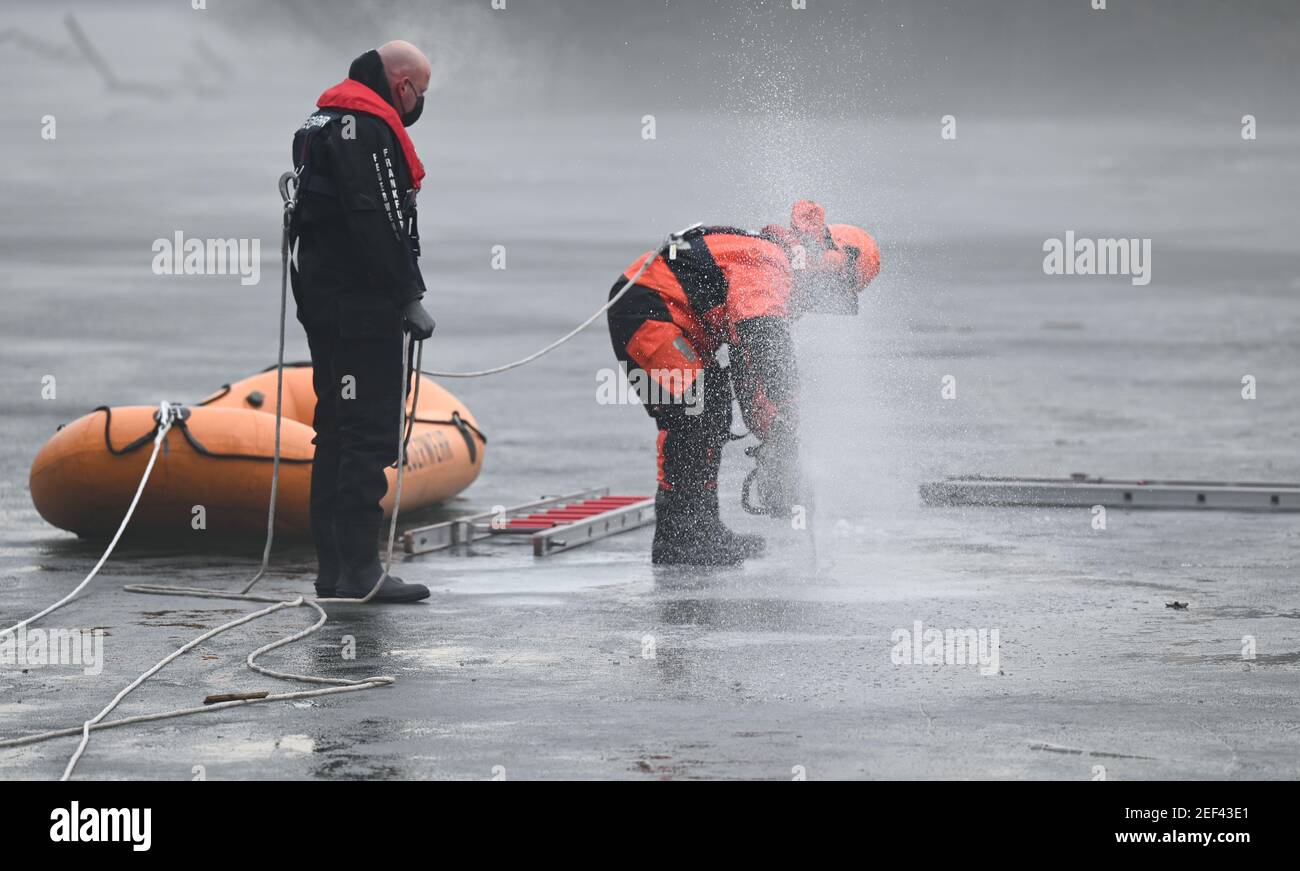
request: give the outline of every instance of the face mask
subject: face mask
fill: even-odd
[[[417,98],[413,109],[400,115],[404,127],[410,127],[418,120],[422,113],[424,102],[424,97],[422,95]]]

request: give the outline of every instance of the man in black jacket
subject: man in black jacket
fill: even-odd
[[[359,56],[352,64],[347,79],[322,94],[317,109],[295,134],[292,152],[300,190],[290,233],[295,257],[291,276],[298,317],[306,331],[314,369],[316,450],[312,473],[311,530],[320,566],[315,588],[319,597],[364,597],[384,572],[378,556],[378,536],[384,520],[380,502],[387,490],[386,467],[397,460],[400,429],[403,331],[420,340],[430,337],[435,325],[420,301],[426,290],[419,270],[415,199],[425,171],[404,128],[419,118],[430,77],[430,63],[414,45],[396,40]],[[372,601],[405,602],[428,598],[428,588],[389,576]]]

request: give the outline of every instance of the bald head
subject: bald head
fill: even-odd
[[[426,56],[415,45],[403,40],[393,40],[380,46],[377,50],[383,65],[394,103],[403,114],[413,110],[418,100],[428,88],[431,75],[431,65]]]

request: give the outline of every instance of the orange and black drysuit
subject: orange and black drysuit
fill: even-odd
[[[646,409],[658,426],[658,479],[660,490],[715,490],[722,448],[730,436],[732,383],[748,429],[761,440],[766,440],[774,426],[794,426],[797,374],[788,326],[795,277],[785,245],[771,236],[728,227],[703,227],[687,233],[679,244],[666,253],[648,252],[629,266],[610,292],[615,295],[649,258],[655,258],[638,280],[607,313],[614,352],[626,370],[640,369],[659,394],[644,395]],[[728,345],[729,370],[722,368],[715,355],[722,345]]]
[[[804,199],[794,205],[790,226],[768,225],[760,233],[720,226],[694,228],[670,238],[675,244],[646,254],[630,265],[612,289],[608,321],[614,351],[659,429],[654,563],[731,564],[761,551],[761,539],[730,532],[720,521],[716,488],[722,448],[730,436],[733,388],[748,430],[762,442],[757,452],[762,513],[780,514],[792,507],[797,496],[797,373],[789,323],[802,312],[856,313],[860,293],[879,271],[879,250],[873,237],[862,228],[846,224],[826,224],[823,208]],[[721,367],[716,352],[726,344],[728,368]]]
[[[731,430],[733,389],[750,432],[763,443],[750,451],[758,461],[753,474],[759,499],[750,512],[783,515],[801,498],[798,476],[797,413],[798,378],[788,324],[804,312],[858,313],[858,297],[880,270],[880,250],[869,232],[851,224],[826,224],[826,211],[812,200],[799,200],[790,212],[790,226],[768,225],[759,233],[722,226],[693,227],[669,238],[669,247],[644,253],[613,286],[608,318],[614,351],[659,429],[659,486],[655,496],[655,535],[651,558],[655,563],[734,564],[762,551],[762,538],[732,532],[719,520],[718,471]],[[723,369],[715,354],[726,344],[728,367]]]

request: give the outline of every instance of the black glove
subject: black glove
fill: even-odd
[[[417,340],[423,341],[431,336],[435,328],[435,322],[418,298],[407,303],[401,311],[404,329],[408,332]]]

